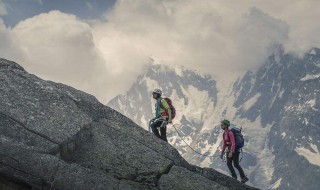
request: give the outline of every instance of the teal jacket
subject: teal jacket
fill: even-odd
[[[154,117],[159,118],[163,116],[168,116],[167,111],[170,108],[168,104],[165,99],[164,99],[161,97],[160,96],[157,100],[156,104],[155,105],[156,116]]]

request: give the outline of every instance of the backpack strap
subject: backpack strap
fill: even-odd
[[[156,119],[158,116],[160,111],[160,107],[163,105],[161,103],[162,97],[160,97],[157,99],[156,110]]]
[[[166,99],[164,98],[161,98],[160,103],[160,107],[165,110],[165,108],[161,102],[162,100],[163,99],[166,101]]]

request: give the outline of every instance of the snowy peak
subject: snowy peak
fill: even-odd
[[[214,107],[217,101],[217,97],[216,82],[210,77],[206,75],[201,75],[182,66],[168,67],[170,66],[155,64],[149,68],[145,74],[138,77],[137,80],[130,89],[127,94],[118,96],[109,102],[108,105],[133,119],[136,123],[140,124],[147,129],[148,120],[154,117],[154,104],[155,102],[152,98],[151,93],[156,88],[162,89],[164,97],[170,97],[172,100],[177,110],[177,115],[175,119],[178,123],[183,117],[187,117],[197,123],[203,123],[203,118],[207,118],[209,115],[204,114],[210,107]],[[210,102],[210,106],[206,106],[208,102]]]
[[[306,184],[320,184],[316,181],[315,176],[319,177],[319,165],[320,163],[318,151],[320,137],[318,134],[320,124],[319,109],[320,69],[319,67],[320,59],[319,49],[314,48],[310,54],[306,54],[302,59],[289,54],[279,54],[276,56],[270,56],[266,64],[255,73],[248,72],[234,87],[234,93],[238,97],[234,104],[237,109],[236,118],[245,118],[251,121],[260,121],[262,127],[268,130],[268,141],[265,142],[268,148],[274,155],[274,169],[272,173],[271,183],[273,183],[273,188],[284,189],[301,189],[306,188]],[[300,173],[303,171],[311,172],[306,179],[300,180],[298,177],[293,179],[293,175],[288,175],[288,173]],[[302,165],[305,169],[290,167],[293,165]],[[314,185],[310,185],[307,189],[317,189]]]
[[[245,139],[245,144],[242,165],[250,180],[249,184],[264,189],[317,189],[320,185],[320,162],[319,157],[320,153],[320,137],[319,133],[320,119],[319,111],[320,107],[320,49],[314,48],[301,58],[285,53],[280,49],[268,58],[263,66],[255,72],[244,73],[241,77],[237,76],[230,78],[221,78],[215,81],[211,77],[200,74],[183,67],[173,67],[156,64],[151,66],[145,74],[140,76],[126,95],[119,96],[112,100],[108,105],[124,114],[140,125],[147,129],[148,121],[154,117],[154,107],[155,101],[151,98],[151,93],[154,88],[162,88],[164,95],[171,98],[177,110],[177,115],[174,122],[177,129],[182,135],[183,141],[173,128],[168,127],[169,143],[177,148],[183,157],[191,163],[205,167],[211,167],[228,174],[228,167],[218,159],[213,160],[195,153],[186,145],[184,141],[198,152],[207,155],[219,154],[222,139],[219,125],[220,119],[227,118],[238,126],[242,126]],[[307,177],[301,178],[300,173]]]

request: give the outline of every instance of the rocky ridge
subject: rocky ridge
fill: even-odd
[[[129,189],[185,189],[255,189],[241,183],[210,168],[201,168],[190,164],[181,157],[176,149],[169,144],[158,139],[121,114],[97,101],[95,97],[65,85],[43,80],[27,72],[19,64],[0,58],[0,189]]]

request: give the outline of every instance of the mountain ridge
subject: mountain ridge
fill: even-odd
[[[245,171],[249,174],[250,182],[254,185],[263,189],[273,188],[278,189],[297,189],[302,188],[317,189],[316,171],[319,171],[320,161],[320,156],[319,152],[320,144],[318,132],[320,125],[319,116],[320,52],[319,48],[315,48],[300,58],[280,50],[275,54],[270,56],[262,67],[254,72],[250,71],[241,76],[234,76],[234,82],[222,83],[211,78],[207,79],[200,75],[196,78],[185,75],[185,80],[176,85],[171,86],[169,78],[167,73],[157,72],[147,73],[139,78],[152,81],[152,85],[133,86],[123,98],[131,97],[131,101],[121,104],[127,111],[126,115],[146,128],[147,124],[146,118],[152,119],[153,103],[150,95],[153,88],[162,88],[165,96],[173,97],[179,117],[174,120],[181,126],[179,129],[187,142],[196,150],[204,154],[215,154],[220,146],[221,138],[219,123],[222,118],[229,118],[236,126],[243,126],[243,131],[246,137],[245,158],[242,162],[245,167]],[[217,159],[213,162],[196,154],[183,143],[172,128],[168,127],[168,140],[192,164],[215,168],[227,174],[229,170]],[[296,170],[288,166],[300,163],[309,169],[313,176],[309,175],[307,182],[297,177],[293,178],[286,173],[297,173],[308,170],[300,168]],[[143,107],[142,114],[132,117],[128,104]],[[121,112],[122,112],[116,101],[120,100],[116,98],[107,104]],[[208,86],[192,82],[195,81],[211,81],[215,81]],[[136,89],[144,90],[145,96],[139,96],[135,94]],[[175,89],[183,93],[180,99],[173,93]],[[181,77],[181,72],[171,76],[173,81]],[[319,159],[313,160],[309,155],[313,154]],[[166,77],[167,82],[161,79]],[[283,160],[293,160],[288,162]]]

